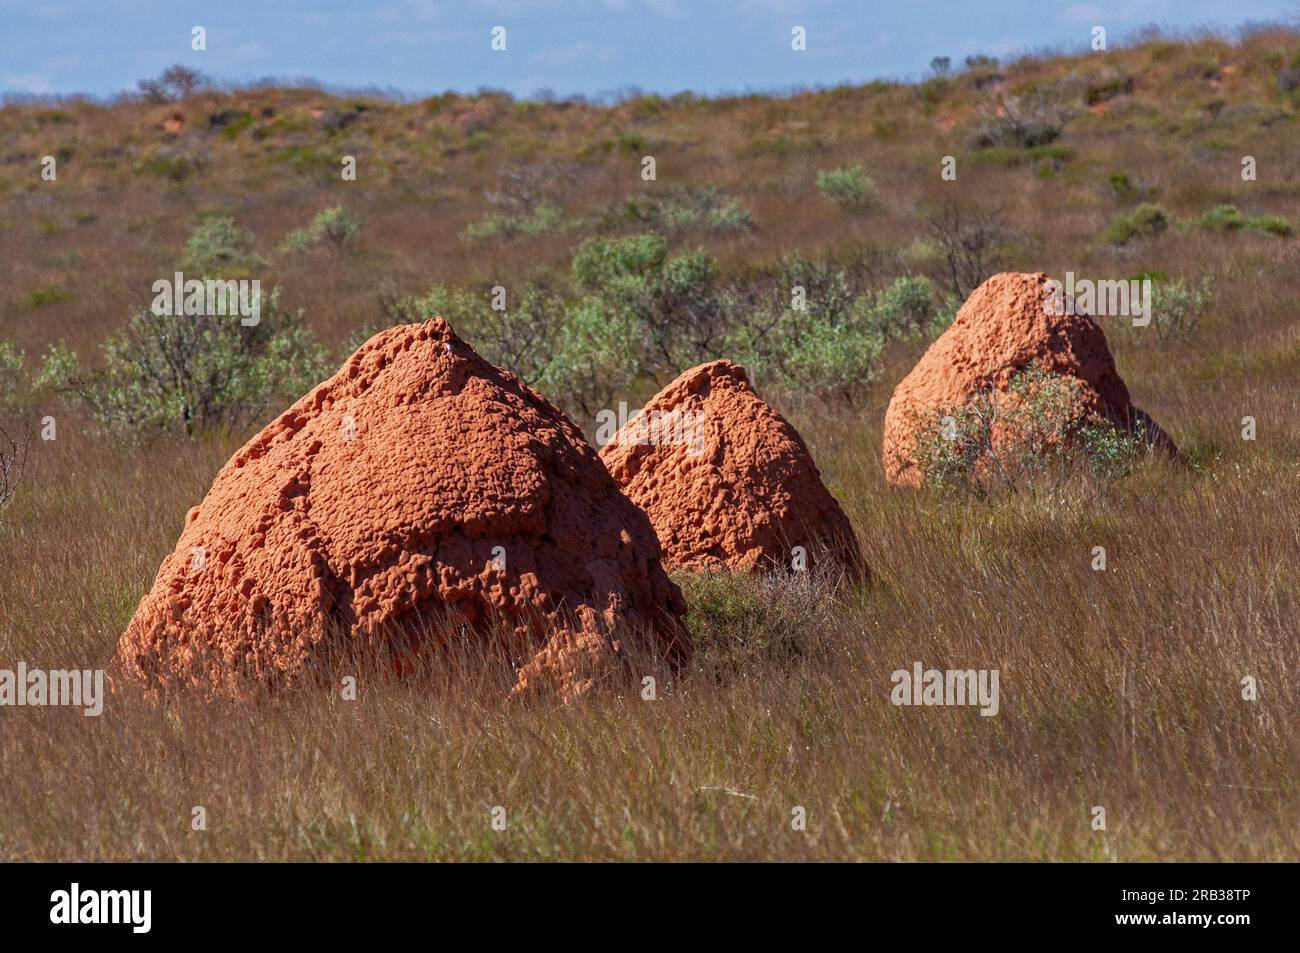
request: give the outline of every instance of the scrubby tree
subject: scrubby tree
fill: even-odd
[[[139,81],[138,86],[142,95],[147,102],[158,104],[182,101],[199,89],[208,85],[208,80],[200,71],[178,64],[168,68],[156,79]]]

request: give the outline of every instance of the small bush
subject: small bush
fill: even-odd
[[[1120,215],[1113,219],[1104,236],[1106,242],[1115,245],[1123,245],[1135,239],[1153,237],[1165,231],[1170,223],[1170,217],[1166,211],[1158,206],[1144,203],[1131,213]]]
[[[571,265],[571,274],[576,285],[580,290],[590,292],[604,292],[624,287],[643,278],[648,273],[661,269],[667,254],[667,244],[661,236],[650,234],[613,239],[597,238],[586,241],[575,252]]]
[[[942,329],[938,327],[940,310],[936,302],[936,290],[932,281],[922,276],[901,276],[885,289],[874,296],[863,296],[861,300],[870,310],[870,324],[885,338],[934,337]]]
[[[140,80],[137,85],[145,102],[153,104],[171,103],[183,100],[209,84],[208,79],[201,73],[188,67],[178,64],[167,68],[157,80]]]
[[[281,245],[281,251],[288,252],[302,251],[325,245],[340,253],[356,245],[360,238],[361,226],[351,214],[340,204],[328,208],[317,214],[305,230],[296,230],[287,235]]]
[[[207,428],[240,428],[258,420],[274,397],[297,399],[325,375],[324,351],[296,317],[278,308],[279,290],[275,289],[263,309],[260,323],[246,328],[234,316],[161,316],[146,308],[130,318],[126,327],[109,338],[102,347],[102,369],[84,372],[75,353],[58,344],[49,349],[37,382],[81,403],[100,423],[111,429],[194,434]]]
[[[1030,89],[1022,95],[1011,95],[1005,92],[995,93],[977,106],[982,121],[972,137],[973,148],[986,148],[999,146],[1028,149],[1049,145],[1059,138],[1067,124],[1078,114],[1077,97],[1073,81],[1062,81]]]
[[[1082,465],[1096,475],[1112,477],[1128,472],[1143,446],[1140,438],[1118,430],[1109,422],[1084,411],[1081,401],[1082,380],[1053,372],[1043,364],[1033,364],[1013,374],[1005,393],[991,386],[975,394],[962,406],[942,409],[917,422],[919,436],[912,459],[927,484],[987,497],[998,492],[1016,493],[1045,483],[1056,486]]]
[[[879,374],[879,361],[884,345],[883,335],[874,323],[874,311],[855,296],[843,273],[831,266],[793,257],[784,262],[776,294],[745,309],[746,364],[757,377],[791,393],[836,398],[852,403],[858,400]],[[794,289],[802,289],[801,299],[792,298]]]
[[[1291,235],[1293,230],[1286,220],[1278,216],[1268,215],[1254,217],[1248,220],[1247,227],[1252,230],[1278,237],[1287,237]]]
[[[202,162],[198,160],[187,156],[164,153],[149,157],[138,164],[135,168],[136,174],[146,174],[155,175],[176,182],[182,182],[201,167]]]
[[[715,186],[701,187],[671,187],[663,192],[631,197],[615,205],[603,215],[601,225],[610,228],[632,226],[649,229],[663,233],[671,233],[700,228],[721,232],[742,231],[752,227],[752,218],[749,212],[737,199],[721,195]]]
[[[530,212],[526,214],[499,213],[490,215],[479,222],[468,225],[463,232],[465,239],[472,241],[493,237],[513,237],[519,235],[538,235],[560,230],[564,224],[562,213],[556,206],[545,202],[538,205]]]
[[[681,573],[674,576],[687,602],[695,647],[692,668],[719,684],[743,677],[748,671],[775,666],[779,670],[787,670],[799,664],[813,648],[806,633],[834,630],[838,604],[835,582],[820,566],[812,572],[794,572],[764,567],[770,571],[758,573],[740,573],[725,570],[695,573]]]
[[[232,277],[250,273],[265,266],[265,262],[254,253],[252,233],[236,225],[230,215],[218,214],[203,219],[192,231],[186,243],[180,263],[181,270],[195,277]]]
[[[1292,228],[1285,220],[1277,216],[1267,216],[1249,217],[1242,215],[1235,205],[1219,205],[1202,215],[1195,223],[1200,228],[1218,231],[1235,231],[1246,229],[1285,238],[1291,234]]]
[[[1178,338],[1185,339],[1193,334],[1213,302],[1213,277],[1204,275],[1199,286],[1189,286],[1182,278],[1171,281],[1161,281],[1153,283],[1151,309],[1152,325],[1156,330],[1157,339],[1162,343]]]
[[[1116,172],[1109,175],[1108,180],[1116,197],[1122,201],[1127,201],[1137,197],[1139,191],[1132,183],[1128,174]]]
[[[854,165],[818,172],[816,181],[819,189],[827,196],[847,211],[861,211],[873,206],[878,201],[878,194],[874,182],[868,177],[864,168],[860,165]]]

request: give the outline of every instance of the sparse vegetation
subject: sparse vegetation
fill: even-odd
[[[1170,281],[1155,281],[1152,286],[1152,321],[1159,343],[1164,344],[1173,339],[1184,339],[1194,334],[1213,303],[1213,278],[1205,275],[1199,284],[1190,284],[1181,278]]]
[[[325,209],[314,217],[307,229],[290,232],[281,245],[281,251],[302,251],[325,245],[339,254],[358,243],[361,232],[360,224],[341,204]]]
[[[326,369],[322,349],[295,316],[280,310],[278,288],[263,302],[259,324],[244,327],[232,302],[224,315],[169,315],[142,309],[104,343],[101,369],[85,370],[74,352],[60,344],[50,348],[39,376],[39,384],[78,401],[98,422],[121,433],[178,431],[190,436],[211,428],[242,428],[260,419],[275,396],[286,402],[303,393],[322,378]]]
[[[661,193],[653,192],[628,198],[609,209],[602,217],[602,224],[608,228],[631,227],[649,229],[665,234],[673,234],[696,229],[705,229],[718,232],[744,231],[752,226],[752,217],[736,198],[721,195],[715,186],[699,187],[670,187]]]
[[[1057,490],[1068,477],[1077,475],[1080,463],[1090,466],[1093,472],[1112,478],[1127,473],[1141,452],[1142,442],[1082,408],[1079,380],[1034,364],[1013,375],[1005,392],[989,386],[963,405],[938,411],[918,429],[923,435],[915,447],[914,460],[925,481],[938,487],[962,490],[984,498],[992,494],[1046,489]]]
[[[0,239],[0,425],[27,461],[0,518],[0,641],[7,658],[102,667],[187,516],[231,453],[337,363],[364,332],[441,313],[486,356],[519,373],[588,429],[594,409],[638,401],[686,366],[717,356],[739,360],[801,434],[857,531],[873,580],[862,586],[792,576],[683,578],[700,654],[655,703],[601,696],[577,706],[502,703],[491,677],[455,658],[400,683],[368,668],[356,704],[324,690],[240,705],[110,703],[92,733],[79,712],[5,709],[0,744],[6,791],[0,802],[0,858],[7,860],[426,859],[1295,861],[1300,688],[1291,672],[1300,616],[1295,470],[1300,451],[1295,249],[1283,226],[1300,220],[1300,197],[1284,173],[1300,146],[1292,68],[1300,34],[1271,27],[1232,40],[1151,38],[1092,57],[969,58],[919,86],[884,82],[773,97],[638,97],[608,106],[573,99],[518,102],[495,92],[400,101],[267,86],[222,91],[178,83],[112,102],[9,102],[0,108]],[[993,439],[972,407],[968,441],[934,446],[938,479],[914,492],[887,489],[881,469],[881,416],[895,386],[977,283],[1000,269],[1113,278],[1157,275],[1152,327],[1105,331],[1132,396],[1175,436],[1190,465],[1172,469],[1108,425],[1057,417],[1054,382],[1024,412],[1047,469],[986,480],[964,462]],[[259,276],[280,295],[252,330],[232,318],[154,317],[140,303],[181,257],[187,276]],[[900,710],[888,704],[890,672],[914,662],[1004,670],[1002,713]],[[277,242],[341,200],[366,236],[351,255],[279,254]],[[845,214],[818,184],[817,170],[871,169],[888,197],[871,215]],[[196,790],[217,823],[202,837],[177,836]],[[1260,182],[1238,181],[1235,154],[1208,141],[1246,146],[1259,159]],[[484,803],[509,793],[509,830],[485,836]],[[364,158],[356,188],[339,186],[343,149]],[[1085,807],[1118,803],[1105,834],[1090,831]],[[490,239],[460,240],[492,214],[512,220]],[[32,179],[45,154],[60,154],[58,187]],[[788,836],[790,805],[808,807],[809,836]],[[58,439],[21,438],[47,414],[58,421]],[[1268,679],[1256,703],[1240,699],[1245,672]],[[640,182],[636,162],[652,147],[660,179]],[[1090,571],[1091,547],[1105,546],[1115,571]],[[957,157],[957,181],[938,180],[936,157]],[[1213,88],[1206,67],[1230,61],[1239,69]],[[1259,421],[1257,440],[1241,439],[1245,414]],[[504,312],[490,307],[495,285],[509,291]]]
[[[1196,225],[1203,229],[1219,231],[1236,231],[1244,229],[1255,231],[1279,237],[1288,237],[1292,232],[1291,226],[1283,219],[1277,216],[1263,216],[1251,217],[1242,215],[1235,205],[1219,205],[1207,212],[1196,220]]]
[[[1170,217],[1166,211],[1159,206],[1151,204],[1143,204],[1130,213],[1116,216],[1107,229],[1104,236],[1105,241],[1113,245],[1124,245],[1136,239],[1151,238],[1164,232],[1170,226]]]
[[[860,164],[833,169],[823,170],[817,174],[817,186],[823,193],[847,211],[861,211],[874,205],[878,200],[878,194],[874,183]]]

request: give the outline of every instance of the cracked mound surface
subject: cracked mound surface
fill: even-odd
[[[1000,273],[981,284],[961,307],[953,324],[935,341],[894,391],[884,419],[883,462],[887,482],[898,485],[920,486],[924,475],[913,458],[920,428],[937,415],[961,407],[989,384],[1005,395],[1012,375],[1034,363],[1074,379],[1077,420],[1096,415],[1131,433],[1140,427],[1149,443],[1174,456],[1178,452],[1172,441],[1144,412],[1132,406],[1126,386],[1118,374],[1103,331],[1092,317],[1079,313],[1052,314],[1044,305],[1051,291],[1046,274]]]
[[[519,672],[515,691],[548,685],[567,699],[581,694],[626,658],[626,640],[671,662],[685,661],[690,641],[678,621],[684,610],[682,596],[660,566],[658,540],[646,516],[621,494],[580,432],[562,413],[513,375],[481,359],[441,318],[382,331],[360,348],[335,375],[307,394],[249,442],[223,467],[203,502],[189,512],[182,535],[118,644],[117,670],[155,687],[202,687],[237,698],[252,679],[277,685],[295,679],[336,649],[362,643],[381,644],[404,625],[446,606],[477,631],[505,631]]]
[[[658,534],[667,565],[692,571],[723,566],[744,570],[792,566],[792,547],[804,546],[808,569],[827,552],[854,575],[866,575],[855,535],[841,507],[825,487],[805,445],[795,429],[753,391],[743,367],[722,359],[688,370],[652,398],[601,450],[601,459],[628,497],[648,514]]]

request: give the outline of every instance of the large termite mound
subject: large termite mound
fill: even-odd
[[[452,638],[502,638],[518,669],[517,691],[546,685],[572,699],[621,666],[633,647],[670,664],[685,661],[690,644],[678,621],[685,609],[681,594],[660,566],[658,541],[646,516],[623,496],[573,422],[517,378],[482,359],[441,318],[380,332],[349,358],[339,372],[302,398],[236,453],[222,469],[204,500],[189,512],[183,532],[118,644],[117,669],[157,688],[193,687],[239,697],[251,683],[291,683],[339,650],[404,637],[431,618],[456,617]]]
[[[804,442],[792,426],[754,392],[743,367],[722,359],[687,370],[650,400],[601,450],[601,459],[627,496],[648,514],[658,535],[667,565],[692,571],[727,566],[734,569],[808,568],[828,555],[853,575],[866,574],[856,539],[842,508],[825,487]]]
[[[1053,294],[1054,287],[1046,274],[1002,273],[988,279],[974,291],[960,309],[954,322],[932,345],[895,390],[884,418],[883,463],[888,483],[916,486],[923,482],[923,462],[917,459],[917,444],[941,416],[960,410],[981,393],[1006,396],[1014,376],[1032,366],[1066,378],[1073,405],[1070,412],[1076,421],[1102,420],[1142,437],[1153,446],[1173,456],[1178,453],[1172,441],[1146,414],[1132,405],[1126,385],[1118,373],[1102,329],[1095,320]],[[998,441],[1015,441],[1018,435],[1006,427],[995,431]]]

